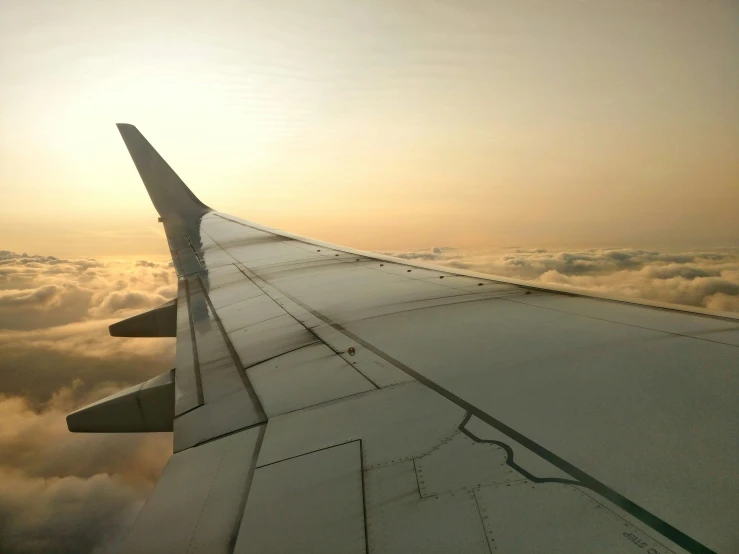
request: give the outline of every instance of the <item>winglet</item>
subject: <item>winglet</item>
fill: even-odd
[[[172,219],[186,220],[199,217],[212,210],[199,200],[151,145],[135,126],[121,122],[117,126],[156,209],[163,220]]]

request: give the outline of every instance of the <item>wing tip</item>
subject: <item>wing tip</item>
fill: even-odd
[[[128,123],[116,123],[116,126],[119,132],[122,134],[127,131],[131,131],[136,132],[140,134],[138,130],[135,125]]]
[[[116,123],[117,128],[130,154],[155,207],[161,217],[196,218],[212,210],[196,197],[138,129],[134,125],[127,123]]]

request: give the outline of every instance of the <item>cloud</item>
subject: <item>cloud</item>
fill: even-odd
[[[624,248],[620,249],[554,250],[540,248],[511,248],[497,251],[471,252],[446,249],[436,249],[388,253],[404,259],[426,261],[453,268],[488,273],[499,276],[530,280],[545,285],[549,284],[604,293],[701,307],[722,311],[739,311],[739,249],[725,249],[713,251],[673,252]]]
[[[0,251],[0,375],[4,375],[0,404],[0,552],[11,554],[28,553],[113,553],[130,526],[171,453],[171,434],[72,434],[66,428],[66,415],[82,406],[170,369],[174,362],[174,339],[125,339],[109,337],[108,326],[119,319],[160,304],[176,294],[176,278],[167,262],[72,260]]]
[[[114,291],[103,297],[97,306],[90,308],[90,315],[96,317],[103,317],[129,310],[145,311],[143,310],[162,304],[168,299],[159,292],[127,291]]]
[[[103,473],[112,474],[131,482],[153,482],[161,469],[161,459],[172,450],[159,434],[82,434],[70,433],[66,426],[66,414],[124,388],[126,384],[109,382],[96,385],[90,390],[78,378],[70,386],[64,387],[55,392],[47,402],[37,406],[24,397],[0,395],[0,421],[4,422],[0,430],[0,468],[6,471],[21,471],[28,477],[54,478],[71,476],[86,478]]]
[[[583,251],[551,251],[543,249],[529,250],[518,249],[501,257],[497,266],[504,270],[516,271],[522,277],[534,277],[551,270],[570,275],[598,273],[597,274],[609,273],[624,269],[638,269],[648,265],[700,263],[709,259],[713,261],[725,259],[725,255],[716,253],[662,253],[658,251],[650,251],[630,249],[591,249]]]
[[[0,307],[9,307],[14,308],[18,307],[31,308],[45,308],[54,305],[59,298],[62,288],[56,285],[45,285],[36,289],[24,290],[16,290],[12,289],[8,290],[0,291]]]
[[[22,395],[30,401],[40,403],[48,401],[55,392],[76,378],[82,381],[81,387],[88,391],[93,385],[104,382],[135,384],[172,368],[174,363],[174,339],[169,338],[155,339],[118,338],[109,336],[108,326],[118,319],[91,320],[54,327],[27,331],[0,331],[0,372],[3,376],[3,391],[7,394]]]
[[[176,296],[176,280],[169,262],[160,262],[141,260],[134,262],[115,260],[105,262],[92,259],[62,259],[51,256],[20,254],[8,251],[0,251],[0,329],[24,330],[61,325],[88,319],[98,319],[112,317],[124,318],[137,312],[157,306]]]
[[[554,284],[606,293],[643,298],[706,308],[719,305],[716,295],[727,297],[739,298],[739,283],[718,277],[697,277],[689,278],[678,276],[664,278],[654,277],[650,268],[646,267],[635,271],[620,271],[605,275],[566,275],[553,270],[544,273],[536,280],[544,284]],[[728,306],[725,300],[722,305]]]
[[[176,296],[176,278],[168,262],[74,260],[1,251],[0,257],[0,310],[0,372],[3,376],[3,393],[22,395],[33,403],[48,401],[53,393],[76,377],[81,379],[85,388],[104,381],[134,384],[172,367],[174,339],[124,339],[109,337],[107,326],[126,317],[157,306]]]
[[[0,548],[2,553],[53,553],[112,552],[125,535],[171,453],[171,438],[169,434],[71,434],[66,428],[65,416],[71,411],[122,388],[122,383],[99,384],[89,393],[78,379],[70,386],[58,390],[48,402],[36,409],[25,397],[0,395]]]
[[[434,261],[440,259],[448,259],[456,257],[448,253],[457,249],[454,248],[441,246],[443,247],[433,247],[428,249],[394,252],[382,252],[382,254],[393,256],[402,259],[424,261]]]
[[[705,301],[705,307],[709,309],[721,311],[732,311],[739,312],[739,296],[733,295],[728,295],[720,292],[713,295]]]
[[[21,473],[0,470],[0,480],[3,484],[3,493],[0,497],[0,551],[9,554],[48,554],[110,553],[115,552],[143,504],[142,492],[124,484],[119,478],[105,474],[96,475],[88,479],[69,477],[46,479],[30,479]]]

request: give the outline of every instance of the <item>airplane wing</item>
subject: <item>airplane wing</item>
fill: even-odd
[[[125,553],[350,553],[463,552],[467,553],[596,552],[739,552],[739,321],[735,316],[645,302],[617,300],[391,258],[301,237],[218,212],[200,202],[134,126],[121,124],[119,129],[163,224],[180,282],[176,301],[111,327],[111,333],[124,336],[177,336],[175,370],[68,416],[70,431],[173,431],[174,452],[122,547]]]

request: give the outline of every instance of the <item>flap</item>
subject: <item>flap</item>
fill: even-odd
[[[120,337],[176,337],[177,317],[177,300],[174,299],[156,308],[118,322],[109,326],[109,331],[111,336]]]
[[[68,415],[67,420],[68,429],[73,432],[101,432],[105,433],[128,432],[163,432],[172,431],[174,416],[174,370],[169,371],[143,383],[119,392]]]

